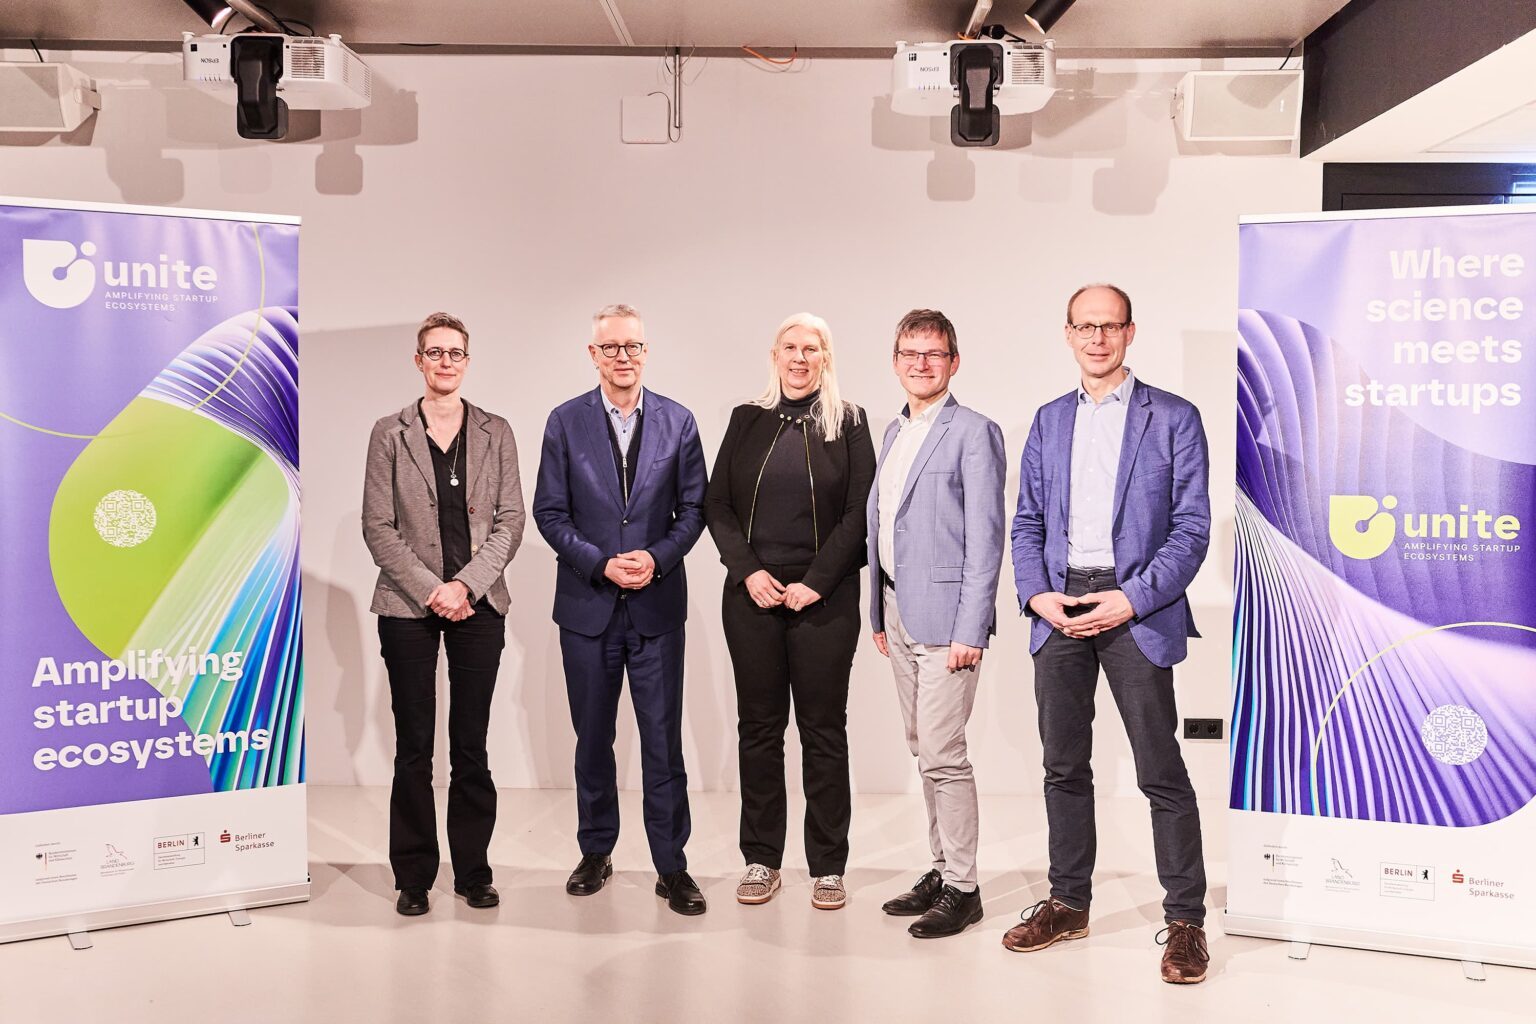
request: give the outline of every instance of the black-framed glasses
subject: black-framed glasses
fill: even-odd
[[[462,362],[468,355],[467,351],[461,348],[452,348],[446,349],[439,347],[433,347],[422,350],[419,354],[427,360],[433,362],[437,362],[446,354],[451,362],[455,364]]]
[[[1126,322],[1110,322],[1101,324],[1087,323],[1069,324],[1070,329],[1080,338],[1085,340],[1092,338],[1097,331],[1102,331],[1105,338],[1115,338],[1121,335],[1130,324]]]
[[[897,360],[905,364],[915,364],[921,360],[931,363],[938,363],[949,359],[953,353],[941,350],[918,351],[914,350],[901,349],[894,352]]]
[[[596,345],[598,349],[605,358],[616,358],[621,348],[631,358],[636,358],[642,354],[646,343],[633,341],[626,343],[605,343]]]

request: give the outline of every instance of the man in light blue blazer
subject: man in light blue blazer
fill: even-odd
[[[683,559],[702,533],[706,470],[695,418],[686,408],[640,385],[648,350],[640,315],[628,305],[611,305],[596,313],[589,351],[600,386],[557,407],[548,417],[532,512],[538,528],[558,557],[554,605],[576,744],[575,766],[581,859],[566,884],[567,893],[585,897],[599,892],[612,873],[611,856],[620,826],[614,745],[619,698],[627,674],[640,738],[645,828],[658,877],[655,890],[678,914],[703,914],[706,900],[688,872],[684,849],[691,827],[682,744],[682,709],[687,588]]]
[[[867,508],[872,627],[877,648],[890,659],[910,750],[918,759],[928,816],[932,867],[910,891],[883,904],[886,914],[918,917],[908,931],[918,939],[956,935],[983,916],[976,871],[978,820],[976,789],[964,731],[973,707],[982,656],[996,627],[995,601],[1003,548],[1005,455],[1002,432],[994,422],[956,402],[948,387],[961,362],[954,325],[940,311],[921,309],[908,313],[897,327],[892,367],[907,396],[907,406],[886,431]]]
[[[1013,565],[1021,611],[1033,618],[1031,639],[1039,727],[1043,746],[1051,890],[1002,941],[1011,950],[1026,952],[1086,935],[1096,846],[1091,756],[1096,683],[1103,668],[1132,746],[1139,788],[1149,800],[1158,874],[1165,891],[1166,944],[1160,969],[1163,981],[1186,984],[1204,980],[1208,956],[1203,927],[1206,888],[1198,810],[1178,742],[1172,666],[1185,658],[1187,637],[1197,636],[1185,593],[1205,557],[1209,540],[1208,449],[1199,413],[1190,402],[1138,380],[1123,361],[1136,332],[1129,295],[1111,284],[1080,288],[1069,301],[1064,336],[1082,372],[1078,388],[1038,410],[1023,454],[1017,511],[1012,525]]]

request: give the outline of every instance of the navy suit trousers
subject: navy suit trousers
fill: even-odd
[[[644,637],[633,628],[625,599],[620,599],[605,632],[594,638],[561,627],[561,648],[572,721],[576,733],[575,774],[579,817],[578,840],[582,854],[610,854],[615,846],[620,826],[614,745],[619,700],[627,671],[640,738],[645,826],[653,862],[660,875],[687,868],[684,848],[691,829],[682,744],[682,702],[685,630],[681,627],[659,636]]]

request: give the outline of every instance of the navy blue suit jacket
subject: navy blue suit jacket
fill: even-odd
[[[634,483],[626,506],[611,445],[607,413],[598,388],[558,406],[549,416],[544,436],[532,514],[540,532],[558,556],[553,618],[559,626],[587,636],[600,636],[611,621],[616,602],[624,595],[633,627],[643,636],[657,636],[680,628],[686,620],[687,592],[683,558],[701,536],[707,478],[703,453],[694,417],[682,405],[646,389]],[[613,555],[637,549],[647,550],[657,563],[652,583],[639,591],[622,590],[602,576],[602,567]]]
[[[1186,657],[1187,637],[1198,637],[1185,593],[1205,557],[1209,543],[1208,448],[1199,412],[1189,401],[1136,380],[1125,424],[1113,500],[1113,544],[1116,580],[1135,611],[1129,630],[1140,651],[1154,664],[1168,668]],[[1021,610],[1033,617],[1031,652],[1039,651],[1053,629],[1027,606],[1033,595],[1065,589],[1068,547],[1068,515],[1073,438],[1078,400],[1075,390],[1038,410],[1022,458],[1018,504],[1012,530],[1014,574]]]

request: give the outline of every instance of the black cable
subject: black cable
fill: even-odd
[[[40,63],[47,63],[37,46],[35,40],[29,40],[29,41]]]
[[[1293,44],[1288,51],[1285,58],[1280,66],[1277,70],[1284,70],[1295,51],[1297,45]]]

